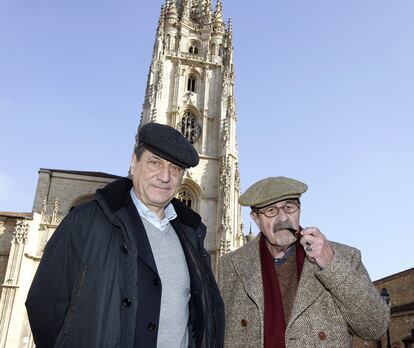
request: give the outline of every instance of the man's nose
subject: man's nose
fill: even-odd
[[[280,208],[278,212],[278,215],[276,217],[277,221],[287,221],[288,219],[288,217],[285,211],[283,210],[285,209]]]
[[[166,165],[164,165],[160,170],[158,176],[159,179],[164,182],[169,182],[171,177],[170,174],[170,172],[168,164]]]

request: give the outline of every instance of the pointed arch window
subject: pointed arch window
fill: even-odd
[[[190,112],[192,111],[186,111],[184,114],[182,119],[178,126],[180,131],[191,144],[193,144],[197,141],[201,134],[201,128],[197,121],[196,117]]]
[[[177,195],[177,198],[186,205],[190,208],[192,208],[193,202],[193,198],[190,192],[189,193],[186,189],[182,189]]]
[[[198,44],[196,42],[192,42],[190,45],[189,49],[189,53],[194,54],[198,54],[199,52]]]
[[[194,92],[195,92],[196,88],[196,79],[194,75],[192,74],[190,74],[187,81],[187,91]]]

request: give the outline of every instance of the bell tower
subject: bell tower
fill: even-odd
[[[240,194],[240,180],[236,134],[236,113],[234,93],[234,72],[232,38],[232,21],[224,22],[222,11],[222,0],[217,0],[214,11],[210,0],[167,0],[161,8],[151,63],[149,71],[140,125],[150,122],[167,124],[179,130],[194,145],[200,156],[199,165],[186,171],[182,187],[177,197],[200,214],[207,227],[205,246],[212,256],[213,269],[216,269],[218,256],[244,244],[243,228],[240,208],[237,202]]]

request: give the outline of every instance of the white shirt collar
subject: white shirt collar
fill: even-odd
[[[172,219],[173,221],[177,216],[176,212],[172,204],[170,202],[164,209],[164,217],[161,221],[157,215],[148,208],[137,196],[131,187],[130,193],[131,197],[140,216],[144,218],[159,230],[164,231]]]

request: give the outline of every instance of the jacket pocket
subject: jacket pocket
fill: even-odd
[[[76,336],[79,330],[80,320],[87,320],[87,311],[91,288],[95,277],[96,277],[96,271],[91,270],[85,267],[78,272],[76,277],[74,285],[72,290],[71,301],[69,308],[67,312],[63,326],[61,332],[61,334],[72,336]]]

